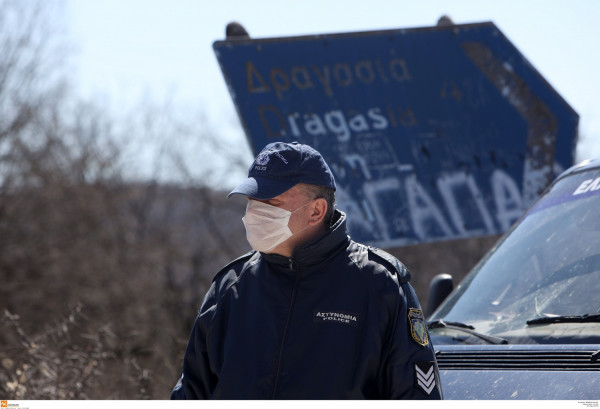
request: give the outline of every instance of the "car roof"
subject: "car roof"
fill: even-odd
[[[600,158],[595,158],[593,159],[588,159],[581,162],[569,168],[563,172],[556,178],[555,182],[565,177],[569,176],[573,174],[590,170],[600,168]]]

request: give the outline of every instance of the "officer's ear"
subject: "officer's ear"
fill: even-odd
[[[311,212],[309,221],[309,225],[315,225],[323,222],[323,220],[327,211],[327,201],[323,198],[318,198],[314,200],[314,201],[311,207]]]

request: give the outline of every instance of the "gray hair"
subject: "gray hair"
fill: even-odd
[[[325,199],[327,203],[327,209],[325,214],[324,219],[325,226],[330,227],[333,221],[333,215],[335,207],[335,192],[333,188],[322,186],[301,183],[296,185],[303,190],[306,194],[314,199],[321,198]]]

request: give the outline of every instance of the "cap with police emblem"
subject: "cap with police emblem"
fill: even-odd
[[[309,146],[295,142],[290,143],[276,142],[267,145],[255,159],[248,171],[248,178],[229,193],[228,198],[235,194],[242,194],[255,199],[268,200],[281,194],[300,183],[329,187],[335,190],[335,180],[329,167],[319,152]]]

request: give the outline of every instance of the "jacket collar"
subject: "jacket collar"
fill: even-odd
[[[261,253],[261,255],[268,264],[279,270],[293,270],[306,272],[320,265],[339,251],[346,248],[350,239],[347,230],[345,213],[336,209],[334,212],[334,217],[335,223],[322,235],[294,249],[292,256],[288,258],[284,256],[276,254],[267,254]]]

